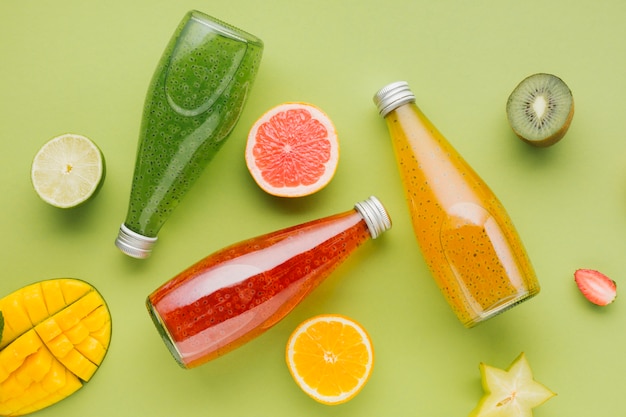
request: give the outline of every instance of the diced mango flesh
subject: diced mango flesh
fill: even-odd
[[[4,368],[8,360],[13,368],[17,366],[11,373],[0,375],[0,414],[9,416],[26,414],[46,407],[64,398],[82,387],[82,381],[71,372],[47,349],[34,330],[30,330],[0,352],[0,360]]]
[[[0,340],[0,349],[45,319],[72,304],[87,294],[95,291],[93,287],[84,281],[73,279],[56,279],[35,283],[25,287],[7,296],[0,300],[0,309],[4,317],[4,331]]]
[[[49,315],[40,284],[34,284],[23,289],[22,296],[23,302],[26,310],[29,315],[30,322],[34,324],[46,319]]]
[[[71,279],[45,281],[28,286],[0,300],[0,310],[4,316],[5,326],[0,345],[0,415],[20,415],[39,410],[60,401],[82,387],[83,382],[89,381],[102,362],[109,346],[111,334],[111,323],[110,314],[103,299],[95,289],[85,282]]]
[[[0,311],[2,311],[4,319],[4,329],[0,343],[0,349],[2,349],[12,341],[30,329],[32,325],[27,312],[24,308],[22,300],[21,293],[14,293],[0,300]]]
[[[100,364],[106,353],[107,348],[103,346],[101,342],[94,338],[89,335],[85,339],[80,342],[75,344],[75,348],[85,357],[98,366]]]
[[[67,304],[64,297],[62,289],[61,290],[60,280],[50,280],[41,282],[41,286],[47,308],[49,313],[54,313],[59,311],[64,308]]]
[[[94,290],[92,286],[83,281],[72,279],[63,279],[59,281],[59,282],[63,296],[67,305],[72,303],[82,297],[86,294]]]

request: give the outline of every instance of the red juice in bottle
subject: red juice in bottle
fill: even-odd
[[[249,239],[224,248],[208,256],[182,272],[153,292],[147,299],[147,306],[156,327],[177,362],[184,368],[192,368],[215,358],[240,346],[263,333],[283,318],[314,289],[361,244],[392,227],[389,216],[380,202],[374,196],[366,200],[356,204],[352,210]]]

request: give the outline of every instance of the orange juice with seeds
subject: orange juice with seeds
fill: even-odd
[[[415,104],[415,98],[405,82],[396,82],[380,90],[374,98],[381,114],[386,120],[393,143],[415,234],[429,268],[444,296],[459,319],[465,326],[470,327],[508,309],[537,294],[540,288],[534,271],[519,236],[503,206],[491,190]]]

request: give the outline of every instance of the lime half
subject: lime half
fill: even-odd
[[[77,206],[89,200],[96,192],[104,181],[105,173],[105,162],[101,150],[89,139],[83,136],[75,134],[65,134],[49,140],[36,154],[32,164],[31,175],[32,182],[35,190],[44,201],[56,207],[63,208],[69,208]]]

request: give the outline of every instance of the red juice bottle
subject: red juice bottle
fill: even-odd
[[[183,271],[148,296],[146,304],[155,325],[174,358],[183,368],[193,368],[232,350],[260,335],[282,319],[363,243],[376,237],[391,227],[391,221],[383,205],[374,196],[356,204],[352,210],[252,238],[221,249]]]

